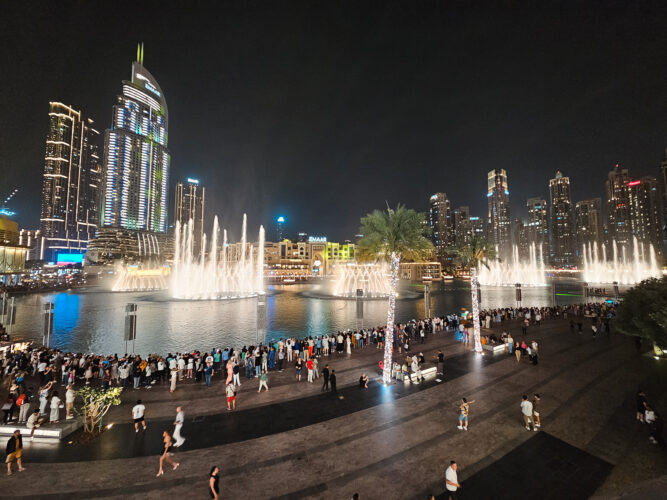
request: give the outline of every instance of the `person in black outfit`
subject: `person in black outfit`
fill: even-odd
[[[330,375],[329,366],[327,363],[322,371],[322,374],[324,382],[323,381],[322,391],[328,391],[329,389],[329,383]]]
[[[336,393],[337,392],[336,385],[336,380],[335,369],[334,371],[332,368],[330,377],[331,391],[332,393]]]
[[[213,466],[210,473],[209,480],[209,493],[211,498],[215,500],[219,500],[219,469],[217,466]]]

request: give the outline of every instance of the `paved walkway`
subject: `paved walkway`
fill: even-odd
[[[349,498],[357,490],[363,499],[416,499],[443,492],[444,469],[452,458],[460,464],[461,498],[499,497],[538,498],[557,491],[560,498],[585,498],[596,490],[620,487],[634,480],[633,466],[625,461],[627,454],[649,457],[656,469],[667,466],[664,455],[648,443],[646,429],[634,420],[632,395],[642,386],[661,410],[667,401],[667,365],[636,353],[633,343],[625,337],[593,338],[571,334],[564,321],[553,321],[531,331],[541,344],[541,361],[537,366],[502,355],[490,363],[474,354],[454,352],[461,346],[452,346],[452,368],[460,362],[461,372],[440,384],[431,382],[421,388],[369,389],[365,394],[356,388],[343,388],[343,401],[310,394],[301,403],[289,401],[223,415],[218,411],[204,417],[222,423],[206,438],[189,422],[182,433],[192,438],[192,448],[175,453],[182,467],[156,480],[158,448],[153,456],[60,463],[36,463],[37,449],[25,448],[27,471],[6,480],[12,496],[32,496],[42,498],[161,498],[168,495],[185,498],[205,498],[207,472],[212,464],[221,466],[224,498]],[[543,424],[541,433],[527,432],[522,425],[519,407],[521,394],[541,393]],[[456,429],[456,402],[462,396],[477,400],[472,409],[469,432]],[[131,455],[143,455],[151,446],[149,436],[125,437],[118,446],[138,450]],[[100,447],[99,456],[116,456],[115,448]],[[148,433],[160,433],[159,425],[151,425]],[[294,428],[285,431],[283,422],[295,422]],[[358,406],[339,412],[351,400]],[[20,480],[21,487],[15,489],[10,482]],[[588,479],[583,487],[579,480],[582,476]],[[223,441],[236,434],[242,438]],[[606,484],[618,474],[615,484]],[[521,473],[522,466],[533,473]],[[254,412],[256,417],[243,421]]]

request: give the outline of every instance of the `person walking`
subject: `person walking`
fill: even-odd
[[[164,444],[163,451],[159,459],[159,470],[156,477],[162,476],[164,474],[163,470],[163,466],[164,462],[168,462],[173,465],[173,470],[175,470],[179,467],[180,463],[173,460],[171,451],[172,445],[172,438],[166,430],[163,433],[163,442]]]
[[[147,427],[145,420],[145,406],[143,405],[141,400],[137,400],[136,405],[132,409],[132,415],[135,429],[135,433],[139,433],[139,425],[140,423],[145,431]]]
[[[335,370],[333,370],[332,368],[330,377],[331,391],[333,394],[337,393],[336,383],[336,379]]]
[[[475,401],[468,402],[466,398],[462,398],[459,406],[458,429],[468,431],[469,411],[469,406],[475,402]]]
[[[22,444],[22,436],[19,429],[16,429],[13,434],[9,439],[6,446],[6,452],[7,456],[6,460],[7,468],[7,475],[12,475],[12,463],[16,460],[18,467],[18,471],[21,472],[25,470],[22,465],[22,453],[23,449]]]
[[[457,466],[456,462],[452,460],[449,467],[446,469],[445,476],[446,481],[445,482],[446,496],[444,497],[448,500],[458,500],[457,490],[462,486],[458,483],[457,472]]]
[[[329,385],[330,373],[329,366],[327,363],[322,371],[323,382],[322,391],[328,391],[329,389]]]
[[[226,386],[226,395],[227,399],[228,411],[235,409],[236,395],[236,393],[235,386],[231,383]]]
[[[537,431],[533,415],[533,406],[532,402],[528,401],[527,395],[522,395],[522,401],[520,405],[524,422],[525,424],[525,428],[530,431],[532,426],[532,431]]]
[[[219,500],[219,468],[216,466],[212,466],[209,476],[209,493],[210,497],[214,500]]]
[[[535,426],[538,428],[541,427],[540,410],[540,397],[538,393],[534,394],[534,395],[532,403],[533,403],[533,414],[535,422]]]
[[[181,430],[183,426],[184,422],[184,413],[181,406],[176,408],[176,415],[174,423],[174,430],[173,437],[175,440],[174,446],[179,447],[185,442],[185,438],[181,437]]]
[[[262,373],[260,374],[259,389],[257,392],[260,393],[262,389],[262,387],[266,388],[267,393],[269,390],[267,383],[268,376],[266,370],[262,369]]]

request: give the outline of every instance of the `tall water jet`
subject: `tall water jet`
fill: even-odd
[[[641,244],[636,237],[633,237],[632,247],[633,249],[631,258],[629,258],[625,245],[621,248],[620,257],[617,242],[612,240],[612,260],[607,260],[603,244],[602,258],[598,258],[597,243],[590,243],[582,246],[583,260],[583,281],[593,283],[605,283],[634,284],[652,277],[659,278],[662,274],[653,245],[648,245],[648,259],[645,245]]]
[[[197,259],[193,255],[193,233],[194,225],[191,220],[182,229],[178,223],[176,226],[174,266],[170,286],[172,296],[176,298],[195,300],[215,300],[219,299],[251,297],[264,293],[263,280],[257,276],[263,274],[264,244],[264,229],[260,226],[258,247],[255,255],[255,246],[247,244],[247,218],[244,213],[241,243],[229,244],[227,240],[227,230],[223,231],[223,248],[218,252],[218,238],[219,228],[217,215],[214,220],[209,250],[206,254],[208,238],[205,234],[202,239],[202,253]]]
[[[480,266],[478,280],[481,285],[492,286],[513,286],[518,283],[528,286],[546,286],[545,264],[542,252],[542,245],[537,245],[533,242],[528,249],[528,260],[522,260],[519,255],[519,251],[517,245],[513,246],[512,258],[507,261],[500,261],[498,260],[487,262],[488,266]]]
[[[369,264],[353,262],[345,265],[339,266],[335,269],[336,279],[334,287],[333,295],[341,297],[356,297],[357,290],[362,290],[364,298],[386,298],[390,293],[389,272],[387,263],[369,263]]]

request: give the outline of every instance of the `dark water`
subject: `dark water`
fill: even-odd
[[[320,298],[327,284],[271,286],[266,300],[265,317],[260,314],[260,328],[258,332],[258,312],[256,299],[229,301],[181,301],[171,299],[166,292],[117,293],[93,289],[17,297],[17,319],[13,330],[16,336],[41,342],[43,329],[42,304],[49,301],[55,304],[52,346],[76,352],[117,353],[125,352],[124,331],[125,305],[130,302],[138,303],[136,353],[180,351],[252,344],[259,338],[275,339],[289,335],[321,335],[343,329],[379,325],[386,322],[387,300],[364,301],[363,321],[357,319],[357,307],[354,300]],[[451,281],[432,285],[431,312],[439,315],[471,307],[469,282]],[[397,322],[424,316],[423,285],[402,283],[396,310]],[[482,288],[482,308],[516,305],[514,288]],[[522,304],[526,306],[551,305],[552,288],[523,288]],[[575,282],[558,282],[558,303],[581,302],[580,287]]]

